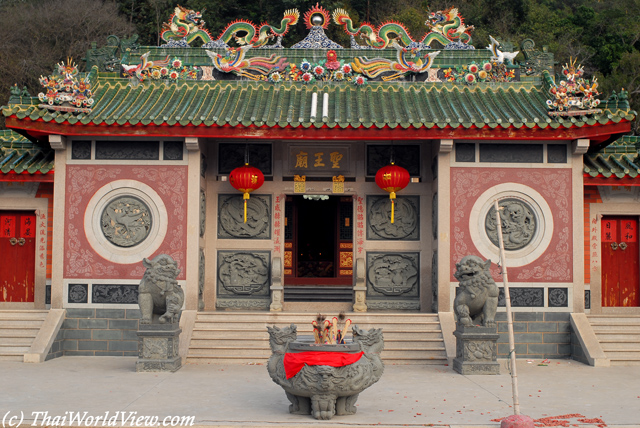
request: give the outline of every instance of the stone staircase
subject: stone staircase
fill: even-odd
[[[271,355],[266,327],[275,325],[281,327],[294,323],[298,328],[298,337],[313,334],[311,322],[315,317],[315,313],[225,312],[198,312],[187,355],[187,363],[216,363],[220,364],[247,363],[265,363]],[[439,319],[437,314],[347,313],[346,315],[360,328],[369,329],[374,327],[383,329],[385,348],[382,354],[383,361],[387,364],[447,364],[445,345]],[[351,337],[350,331],[347,340]]]
[[[23,361],[24,354],[28,352],[47,315],[48,311],[44,310],[0,310],[0,361]]]
[[[606,356],[610,361],[610,365],[640,365],[640,315],[588,315],[589,322]]]

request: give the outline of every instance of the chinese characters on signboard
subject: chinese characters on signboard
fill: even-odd
[[[288,146],[289,152],[288,175],[326,176],[347,175],[352,175],[350,169],[350,146],[344,145],[329,145],[315,146],[301,145],[292,145]]]

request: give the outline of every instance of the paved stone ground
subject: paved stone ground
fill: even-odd
[[[52,420],[42,425],[42,416],[33,426],[55,426],[54,416],[65,416],[66,412],[87,412],[87,416],[102,416],[108,411],[112,417],[118,412],[136,412],[135,416],[181,416],[194,416],[196,425],[216,426],[279,427],[311,426],[316,427],[414,426],[473,427],[499,427],[496,419],[513,414],[511,378],[503,363],[502,374],[495,376],[463,376],[456,373],[449,366],[405,365],[388,365],[381,380],[360,395],[357,415],[336,417],[328,422],[318,421],[310,417],[288,414],[288,402],[282,389],[270,380],[265,365],[186,365],[175,373],[135,373],[135,357],[63,357],[40,364],[0,362],[0,416],[4,427],[9,427],[9,417],[24,415],[23,425],[33,425],[35,412],[48,412]],[[540,426],[617,427],[640,427],[640,366],[596,368],[571,360],[553,360],[546,366],[538,366],[539,360],[530,362],[518,360],[518,376],[521,412],[535,419],[566,415],[580,415],[553,421],[540,421]],[[122,422],[119,413],[117,426],[133,426]],[[592,419],[585,422],[578,419]]]

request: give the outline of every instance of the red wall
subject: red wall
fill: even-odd
[[[86,237],[84,229],[84,217],[88,203],[98,189],[115,180],[135,180],[143,183],[154,189],[162,199],[166,207],[168,216],[168,229],[164,240],[158,249],[151,257],[164,253],[168,254],[176,260],[181,271],[178,279],[185,279],[187,203],[187,166],[127,165],[106,166],[68,165],[66,176],[66,188],[65,255],[64,278],[95,278],[140,279],[145,271],[140,261],[132,264],[118,264],[105,259],[93,250]]]
[[[450,203],[451,215],[451,281],[456,281],[453,275],[456,269],[454,265],[467,255],[481,255],[475,246],[470,236],[469,223],[472,208],[479,196],[491,187],[504,183],[516,183],[525,185],[537,191],[546,201],[552,213],[554,226],[552,239],[545,252],[530,264],[519,267],[509,267],[509,280],[513,282],[571,282],[573,278],[572,236],[573,222],[571,187],[571,169],[513,168],[456,168],[451,168],[451,199]],[[492,260],[492,272],[496,281],[501,280],[498,267],[494,264],[499,260]]]

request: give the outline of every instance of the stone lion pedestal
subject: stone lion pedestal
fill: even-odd
[[[453,369],[457,372],[464,375],[495,375],[500,374],[500,365],[497,361],[497,340],[499,336],[496,327],[466,326],[459,324],[454,332],[456,339],[456,357],[453,362]]]
[[[181,359],[179,355],[179,336],[181,332],[179,325],[180,318],[184,301],[184,292],[177,281],[180,270],[176,261],[166,254],[160,254],[151,260],[144,258],[142,262],[146,270],[140,283],[138,299],[141,314],[138,333],[138,359],[136,366],[136,372],[150,372],[165,371],[174,372],[181,367]]]
[[[174,372],[181,368],[181,358],[179,355],[179,337],[181,330],[178,323],[170,324],[141,324],[137,333],[138,337],[138,359],[136,363],[136,372]]]

